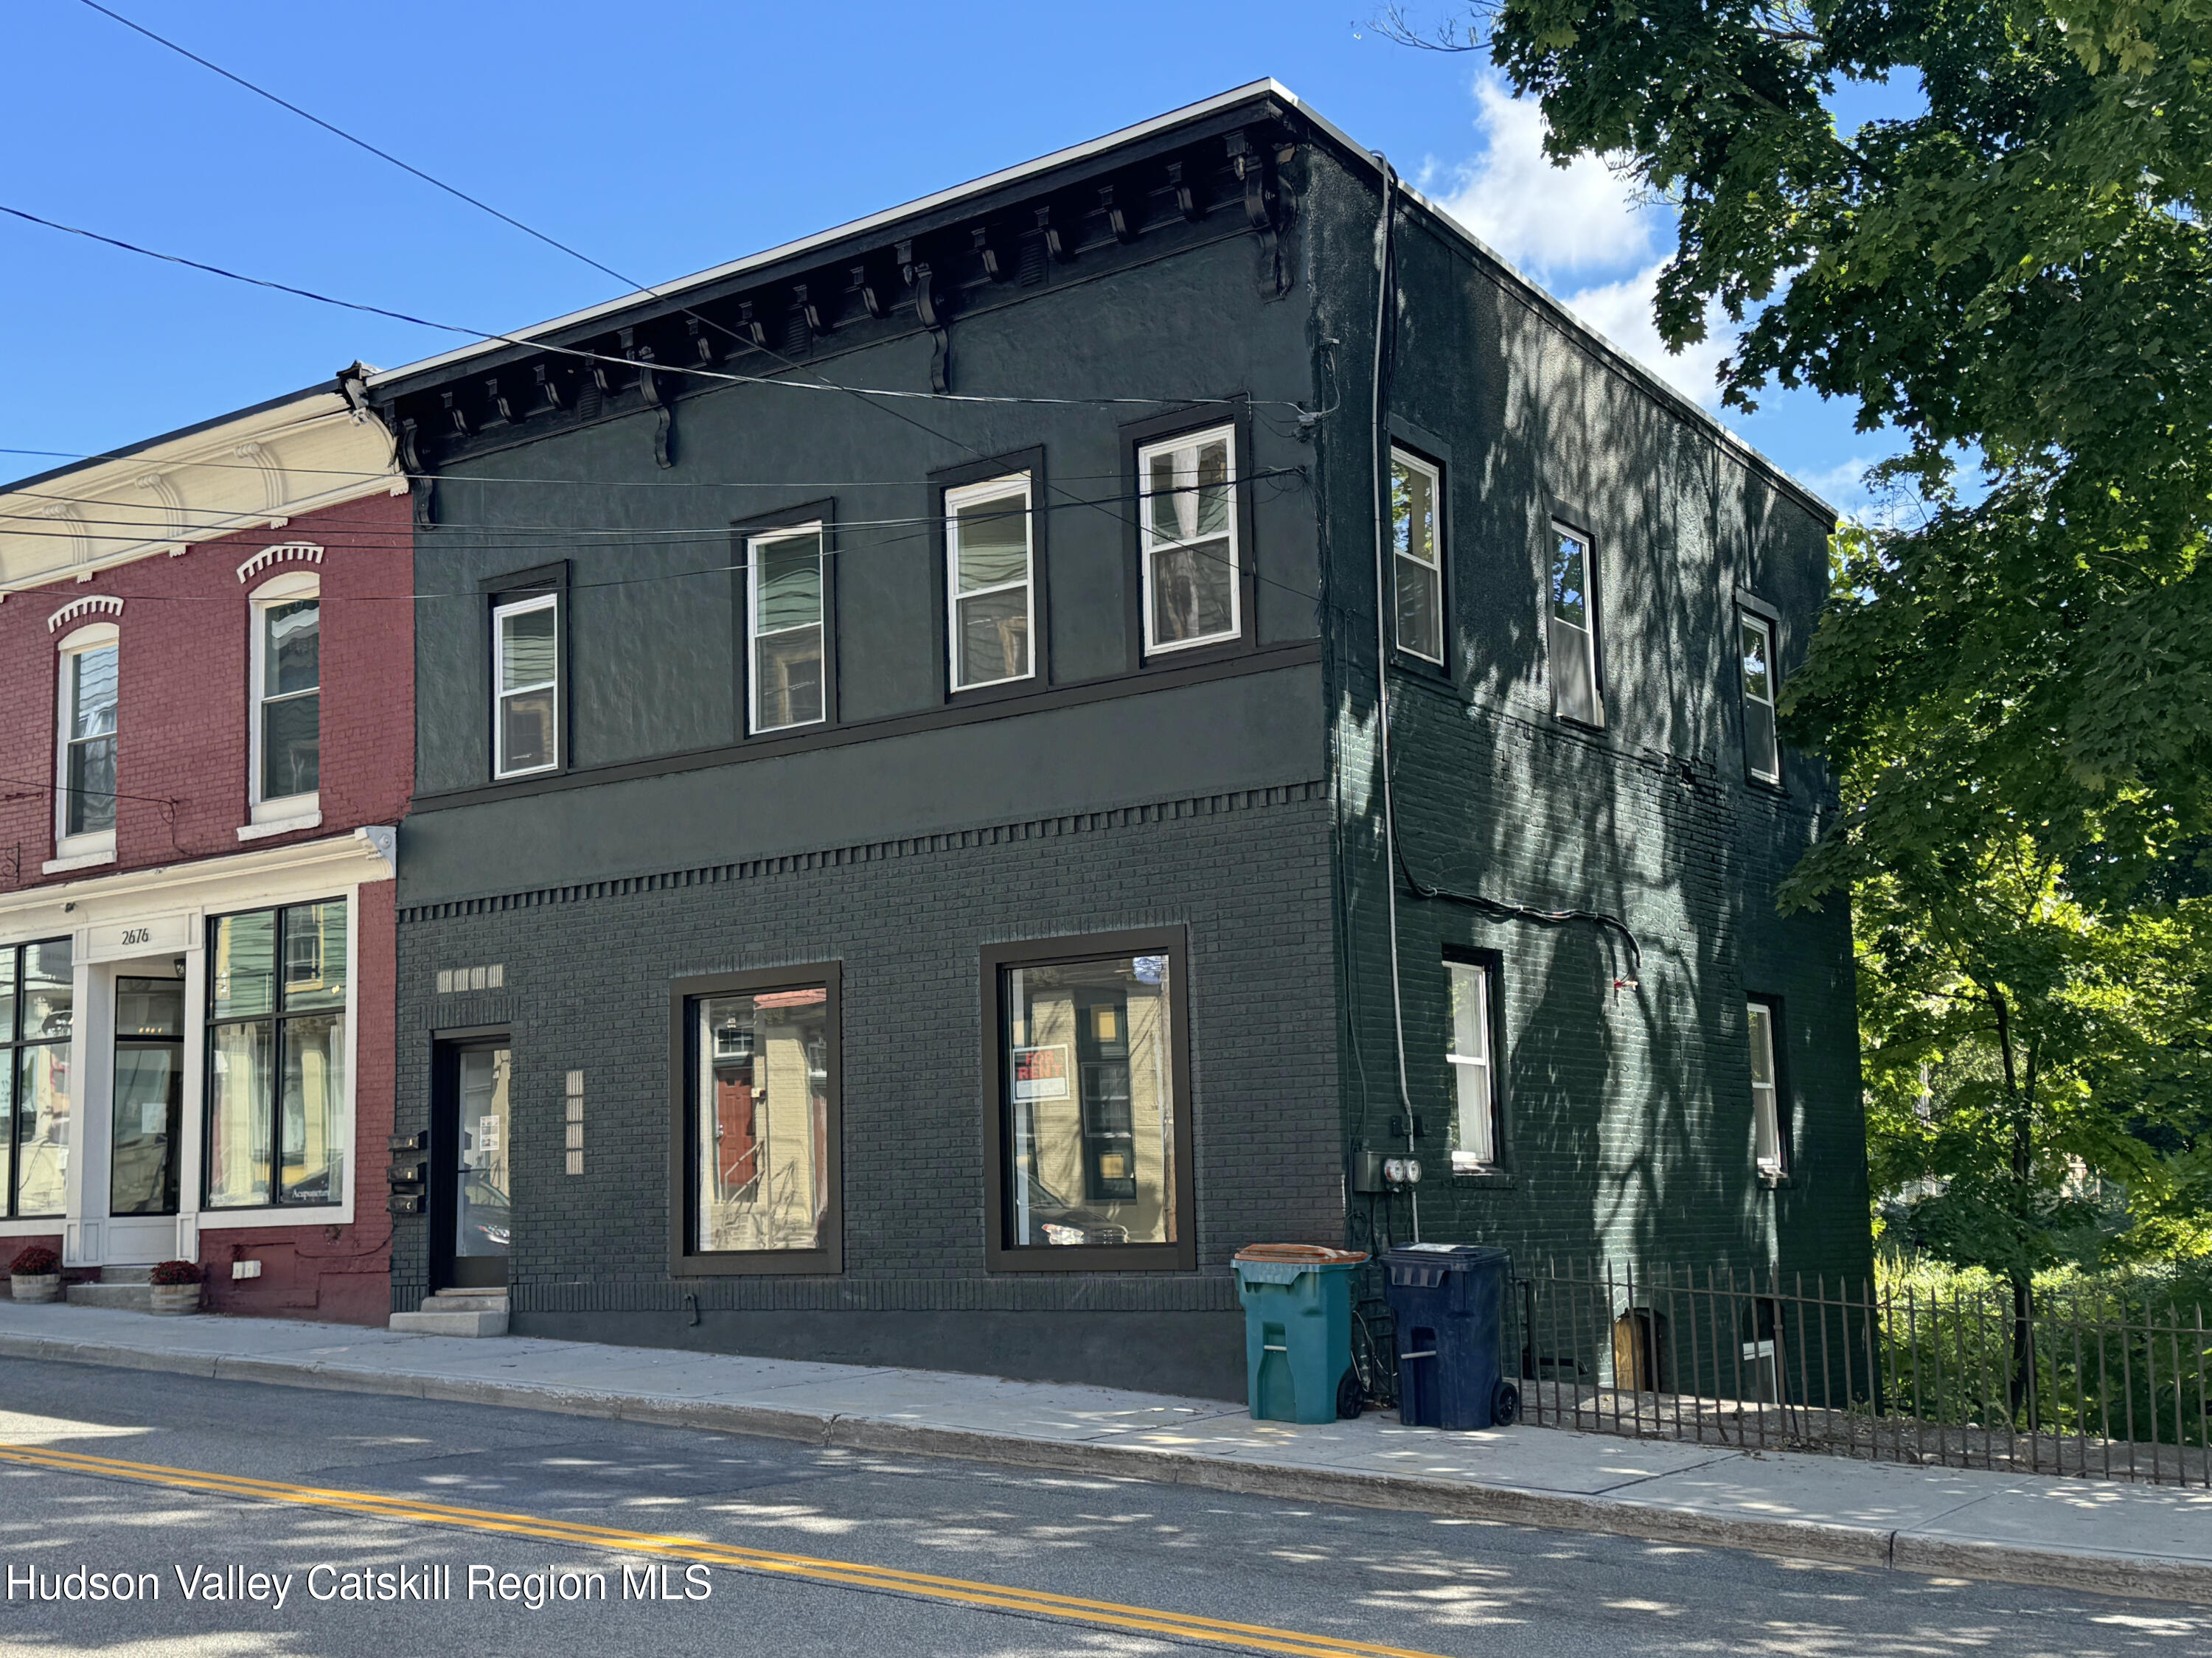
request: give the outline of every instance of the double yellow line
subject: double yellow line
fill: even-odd
[[[1305,1658],[1437,1658],[1413,1649],[921,1573],[521,1514],[433,1503],[400,1496],[307,1486],[119,1460],[50,1448],[0,1444],[0,1462],[246,1499],[342,1511],[388,1520],[441,1526],[707,1564],[850,1588],[893,1593],[980,1609],[995,1610]]]

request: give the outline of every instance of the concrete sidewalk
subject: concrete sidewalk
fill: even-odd
[[[1257,1422],[1221,1401],[964,1376],[516,1338],[462,1339],[337,1325],[228,1317],[163,1318],[132,1312],[0,1301],[0,1355],[529,1409],[1194,1485],[1295,1501],[1337,1503],[1735,1548],[1940,1576],[1985,1577],[2212,1604],[2212,1492],[1972,1471],[1917,1468],[1534,1429],[1454,1434],[1402,1427],[1389,1412],[1315,1427]]]

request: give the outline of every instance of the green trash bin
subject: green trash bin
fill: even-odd
[[[1248,1402],[1253,1418],[1313,1424],[1359,1414],[1363,1394],[1352,1361],[1351,1328],[1353,1273],[1368,1258],[1365,1253],[1302,1244],[1249,1245],[1233,1258],[1247,1320]]]

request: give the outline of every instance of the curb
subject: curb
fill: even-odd
[[[1736,1517],[1667,1503],[1217,1457],[1131,1445],[1047,1440],[769,1406],[728,1405],[389,1371],[290,1360],[155,1352],[103,1343],[0,1333],[0,1357],[195,1376],[210,1379],[485,1406],[751,1436],[860,1451],[945,1457],[1175,1485],[1236,1494],[1428,1513],[1494,1523],[1595,1533],[1942,1576],[1966,1576],[2086,1592],[2212,1605],[2212,1563],[1952,1540],[1846,1523]]]

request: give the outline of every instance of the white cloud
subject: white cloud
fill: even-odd
[[[1720,401],[1717,379],[1719,364],[1735,343],[1735,331],[1717,306],[1708,310],[1705,337],[1676,354],[1668,351],[1654,321],[1653,308],[1656,284],[1665,264],[1660,260],[1620,281],[1582,289],[1564,298],[1568,307],[1611,342],[1705,409],[1717,409]]]
[[[1619,268],[1650,258],[1659,212],[1638,202],[1634,185],[1594,157],[1582,156],[1563,169],[1543,155],[1544,120],[1537,103],[1514,98],[1498,76],[1486,73],[1473,86],[1478,109],[1476,126],[1486,143],[1482,155],[1448,170],[1427,169],[1423,186],[1441,196],[1440,206],[1509,259],[1539,274]]]

